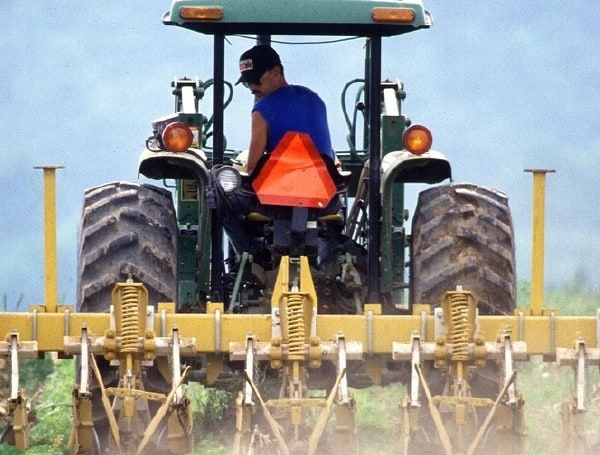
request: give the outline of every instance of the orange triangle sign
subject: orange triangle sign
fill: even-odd
[[[254,180],[252,185],[261,203],[267,205],[298,206],[317,208],[325,208],[336,192],[336,187],[321,156],[307,133],[287,132],[273,151],[258,175]]]

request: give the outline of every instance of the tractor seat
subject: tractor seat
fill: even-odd
[[[318,217],[318,220],[324,223],[338,225],[344,225],[344,218],[342,212],[327,214]],[[260,213],[261,212],[251,211],[247,216],[247,220],[254,223],[267,223],[271,221],[271,218],[267,215]]]

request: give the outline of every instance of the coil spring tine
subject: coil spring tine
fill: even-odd
[[[456,293],[451,296],[452,351],[452,361],[464,361],[468,360],[469,323],[468,316],[468,299],[466,295],[461,293]]]
[[[139,329],[139,318],[138,314],[139,308],[138,295],[137,288],[133,286],[124,286],[122,290],[122,301],[121,306],[122,322],[122,346],[121,351],[125,353],[137,352],[138,348],[137,345]]]
[[[297,293],[293,293],[288,296],[287,301],[288,336],[289,350],[289,360],[300,360],[304,359],[305,330],[303,304],[303,296]]]

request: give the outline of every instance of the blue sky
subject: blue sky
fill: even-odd
[[[403,80],[408,96],[402,110],[416,123],[426,124],[434,134],[434,147],[451,159],[455,181],[468,181],[500,189],[508,194],[515,224],[518,277],[530,279],[532,178],[523,168],[555,168],[546,183],[546,283],[560,286],[582,272],[594,286],[600,273],[600,198],[597,193],[600,170],[600,93],[600,10],[594,2],[522,1],[453,2],[434,0],[424,2],[435,18],[432,29],[384,40],[383,77]],[[3,126],[0,173],[2,200],[0,222],[0,294],[12,305],[24,294],[23,306],[43,301],[42,173],[32,167],[41,164],[65,165],[57,174],[57,207],[59,263],[59,299],[73,304],[76,282],[76,250],[78,222],[84,189],[109,181],[137,179],[137,159],[151,130],[151,120],[173,111],[170,83],[174,76],[212,77],[212,38],[161,24],[161,15],[170,5],[167,1],[89,2],[24,2],[5,0],[0,3],[0,121]],[[308,85],[320,93],[327,103],[335,148],[347,146],[339,96],[345,82],[361,76],[362,41],[310,47],[277,43],[290,82]],[[251,96],[239,86],[225,117],[228,146],[243,149],[247,144]],[[232,36],[227,47],[226,79],[235,80],[238,55],[253,42]],[[207,111],[211,106],[209,94],[203,106]]]

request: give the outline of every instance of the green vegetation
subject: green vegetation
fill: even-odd
[[[394,444],[397,439],[400,422],[399,405],[404,392],[404,387],[399,384],[392,384],[385,387],[373,387],[353,391],[357,404],[357,416],[360,453],[366,455],[392,455],[398,452]]]
[[[555,453],[562,426],[561,417],[561,405],[570,399],[575,382],[574,370],[564,367],[559,367],[552,363],[544,363],[540,356],[535,356],[530,362],[518,364],[518,386],[525,398],[526,421],[530,435],[531,455]],[[600,307],[600,286],[593,284],[584,269],[579,269],[568,283],[562,287],[545,289],[545,307],[555,309],[562,315],[577,316],[594,316]],[[589,445],[596,444],[600,439],[597,423],[600,419],[599,395],[600,375],[598,368],[587,368],[586,381],[587,412],[584,419],[586,424],[585,437]],[[529,306],[530,286],[528,282],[519,282],[519,307]]]
[[[26,453],[30,455],[37,455],[48,454],[53,455],[68,454],[68,440],[71,430],[71,392],[74,368],[72,361],[60,361],[55,363],[51,358],[47,357],[43,360],[29,360],[21,362],[20,369],[20,376],[23,381],[21,385],[25,391],[26,397],[31,400],[32,409],[30,417],[34,424],[31,428],[29,434],[30,449]],[[0,444],[0,453],[13,454],[21,453],[12,447]],[[3,378],[8,380],[8,372]],[[4,386],[8,386],[7,381]]]
[[[552,287],[554,286],[546,287],[544,296],[545,296],[544,306],[547,308],[558,309],[561,315],[578,316],[595,316],[597,309],[600,309],[600,285],[597,283],[593,283],[584,269],[578,269],[575,273],[572,279],[560,288]],[[517,307],[528,307],[530,304],[530,283],[522,280],[518,282],[518,294]]]
[[[206,388],[197,383],[191,383],[188,388],[194,419],[194,440],[198,441],[194,455],[225,455],[229,453],[226,443],[227,437],[232,438],[235,407],[234,399],[235,393],[224,390]]]

